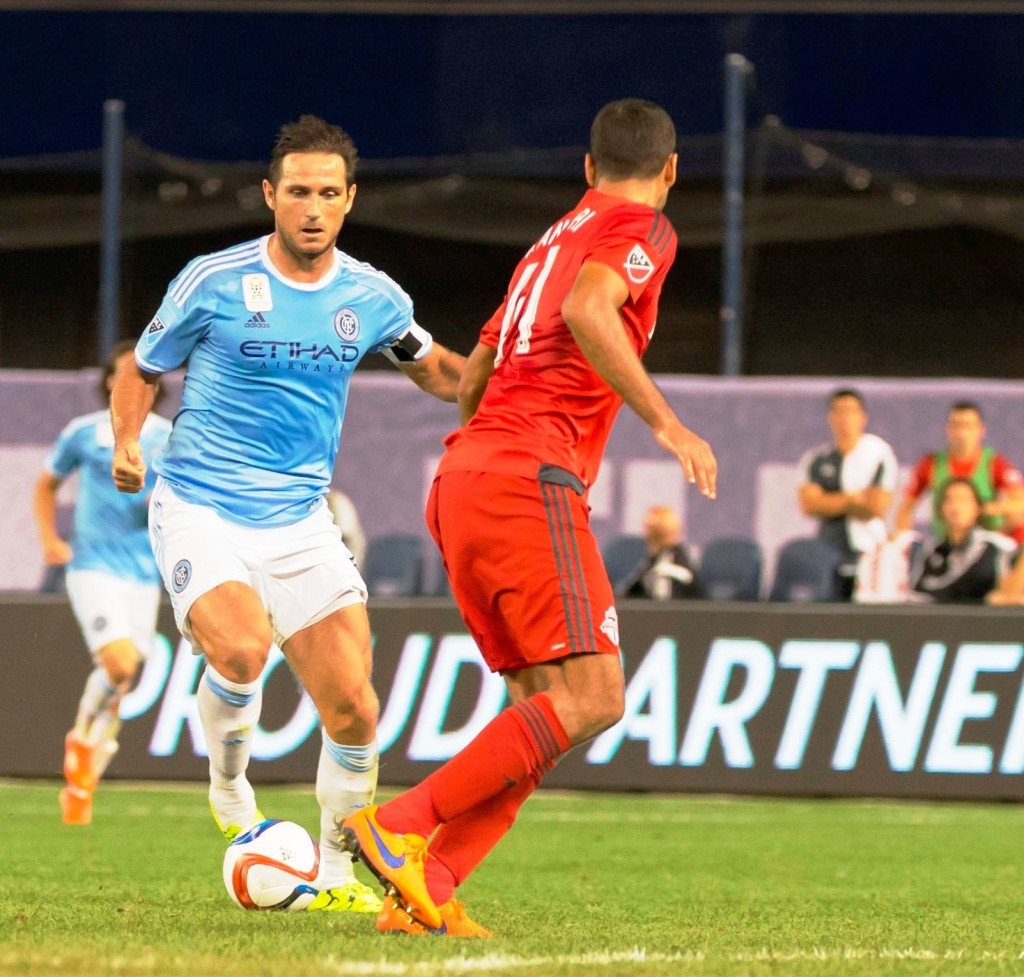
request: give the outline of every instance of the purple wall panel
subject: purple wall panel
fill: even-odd
[[[1007,381],[750,378],[736,379],[671,376],[658,382],[685,422],[710,441],[720,462],[718,500],[710,503],[683,485],[676,467],[654,442],[643,424],[624,410],[610,439],[606,466],[592,495],[594,528],[602,541],[615,532],[637,530],[643,509],[652,502],[672,503],[684,511],[690,540],[699,547],[718,536],[739,534],[759,537],[769,561],[780,540],[813,529],[796,511],[796,462],[807,448],[829,440],[825,417],[827,395],[837,386],[852,383],[865,393],[872,431],[891,441],[902,467],[910,467],[923,452],[942,445],[945,410],[954,399],[976,399],[985,410],[990,442],[1019,464],[1024,464],[1024,383]],[[401,531],[423,532],[422,509],[435,458],[442,452],[442,439],[457,423],[455,408],[422,394],[402,376],[368,372],[355,375],[334,482],[354,499],[367,535]],[[31,515],[31,489],[49,445],[69,417],[96,408],[96,371],[73,373],[0,371],[0,488],[6,503],[0,515],[0,589],[33,589],[42,570]],[[165,413],[172,414],[181,377],[170,377]]]

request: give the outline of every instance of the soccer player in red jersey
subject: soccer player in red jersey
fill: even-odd
[[[490,669],[502,673],[513,701],[464,749],[416,787],[381,806],[365,808],[343,821],[350,844],[391,892],[378,919],[378,930],[482,936],[488,932],[468,918],[453,893],[513,824],[520,806],[562,754],[618,722],[623,712],[624,690],[614,598],[589,522],[587,500],[617,411],[624,402],[649,425],[657,442],[678,459],[690,481],[708,498],[715,497],[716,463],[709,445],[679,421],[642,366],[641,357],[654,332],[661,287],[676,254],[676,235],[662,211],[676,177],[675,128],[665,111],[650,102],[630,98],[604,106],[594,120],[585,171],[590,188],[576,207],[550,228],[523,257],[513,274],[504,302],[485,326],[459,386],[465,427],[449,436],[428,500],[427,522],[445,560],[455,600]]]

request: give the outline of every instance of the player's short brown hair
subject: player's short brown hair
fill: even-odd
[[[607,104],[597,114],[591,126],[590,139],[590,154],[599,176],[614,180],[633,179],[649,179],[658,175],[676,148],[676,132],[673,122],[665,110],[652,102],[635,98],[627,98]]]
[[[99,393],[104,402],[109,402],[110,394],[108,387],[108,382],[114,375],[117,369],[117,362],[120,357],[129,352],[133,352],[136,346],[136,339],[125,339],[116,343],[109,352],[104,365],[98,388]]]
[[[268,178],[272,186],[276,187],[281,175],[283,157],[291,153],[326,153],[340,155],[345,162],[347,182],[350,186],[354,179],[358,158],[358,152],[352,139],[342,128],[328,123],[322,118],[306,113],[298,121],[282,125],[272,152]]]
[[[111,397],[111,392],[107,384],[117,371],[117,361],[126,353],[134,352],[138,342],[134,339],[125,339],[117,342],[111,349],[104,364],[102,373],[97,389],[101,399],[109,405]],[[155,388],[153,407],[158,406],[164,398],[165,392],[163,384],[157,381]]]

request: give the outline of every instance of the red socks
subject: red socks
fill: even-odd
[[[455,888],[463,882],[511,828],[522,805],[532,793],[549,767],[532,772],[514,787],[503,791],[440,827],[429,845],[430,857],[425,864],[425,875],[428,892],[438,907],[453,897]]]
[[[381,825],[392,831],[429,837],[439,823],[448,823],[495,797],[495,809],[489,816],[499,817],[498,812],[507,806],[512,814],[501,819],[507,823],[486,849],[490,849],[514,821],[515,813],[543,775],[571,745],[548,695],[539,693],[502,711],[466,747],[418,785],[381,806],[377,816]]]

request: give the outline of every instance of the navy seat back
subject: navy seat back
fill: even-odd
[[[423,591],[424,573],[424,544],[422,538],[413,534],[388,534],[369,538],[362,572],[369,594],[373,596],[391,597],[420,595]]]
[[[725,537],[709,542],[704,549],[700,565],[699,582],[701,596],[710,599],[752,601],[759,599],[762,573],[762,556],[760,547],[754,540],[744,537]]]
[[[818,538],[797,538],[789,541],[780,549],[774,580],[769,597],[770,601],[795,602],[819,602],[839,599],[836,571],[842,557],[836,548]]]

